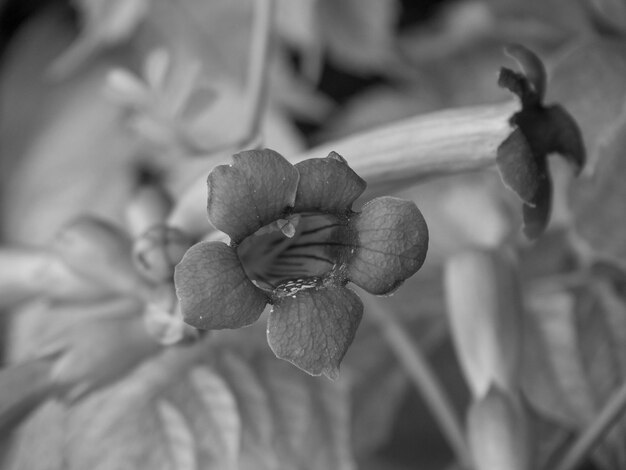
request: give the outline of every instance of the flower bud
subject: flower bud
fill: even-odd
[[[500,253],[481,250],[475,250],[457,255],[451,258],[446,266],[445,285],[451,331],[454,344],[464,373],[474,397],[481,397],[486,393],[489,386],[494,383],[504,389],[514,389],[520,365],[522,328],[521,323],[523,314],[521,296],[514,266],[511,261]]]
[[[132,237],[138,237],[152,227],[158,224],[162,224],[165,220],[171,209],[172,201],[170,197],[163,188],[157,185],[144,185],[139,187],[130,202],[126,210],[126,218],[129,231]]]
[[[519,401],[514,397],[496,386],[492,386],[484,397],[477,400],[471,405],[468,416],[468,440],[475,470],[529,470],[531,466],[530,438],[527,419]]]
[[[180,305],[176,297],[173,285],[167,285],[159,286],[154,292],[152,301],[148,303],[144,311],[143,317],[145,327],[149,334],[163,345],[170,345],[178,343],[186,339],[197,338],[199,333],[198,330],[185,323],[184,323]]]
[[[164,225],[157,225],[149,229],[141,236],[135,240],[133,248],[133,260],[138,271],[148,280],[157,284],[173,282],[174,269],[192,243],[191,238],[185,233],[178,229]]]

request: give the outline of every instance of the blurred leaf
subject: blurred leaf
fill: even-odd
[[[163,426],[164,433],[169,445],[170,454],[174,469],[179,470],[194,470],[197,468],[195,448],[195,440],[183,414],[173,405],[168,401],[160,399],[157,403],[157,411]]]
[[[626,113],[625,111],[612,128],[612,133],[606,132],[597,153],[598,158],[593,175],[573,184],[570,189],[570,200],[576,232],[586,240],[597,255],[621,263],[626,267],[626,210],[624,210],[624,200],[626,200],[626,186],[622,183],[626,172],[626,159],[623,152],[626,147]]]
[[[510,36],[518,37],[520,31],[539,40],[552,43],[560,43],[591,30],[592,25],[587,13],[584,3],[565,0],[488,0],[489,6],[497,17],[497,21],[502,34],[510,41]]]
[[[367,305],[366,301],[366,311],[361,325],[353,343],[344,360],[344,373],[350,380],[352,445],[357,458],[368,459],[389,439],[394,423],[397,410],[401,404],[407,389],[408,381],[405,373],[389,350],[385,341],[381,338],[379,326],[374,322],[368,320]],[[394,310],[387,314],[396,314]]]
[[[592,0],[589,4],[595,14],[597,19],[604,23],[604,26],[609,28],[609,29],[623,34],[626,30],[626,4],[621,0]]]
[[[39,128],[32,131],[28,146],[21,155],[21,166],[14,172],[7,189],[11,202],[4,214],[8,237],[12,240],[45,244],[61,225],[87,211],[94,216],[105,214],[107,220],[121,218],[121,208],[128,197],[133,179],[131,168],[134,145],[120,130],[117,110],[100,95],[99,90],[103,83],[103,68],[97,67],[92,72],[74,79],[66,85],[52,87],[39,112],[44,113],[45,123]]]
[[[158,358],[145,364],[134,373],[113,387],[91,396],[66,411],[66,439],[69,444],[65,448],[66,468],[88,468],[100,470],[111,470],[126,466],[137,468],[168,469],[180,458],[181,449],[171,441],[171,437],[176,431],[172,426],[189,428],[194,438],[193,447],[198,456],[198,463],[215,461],[222,462],[215,450],[206,445],[206,441],[213,442],[213,437],[207,438],[201,433],[212,429],[211,409],[205,409],[201,400],[190,384],[187,372],[191,361],[199,351],[198,347],[190,349],[170,349]],[[169,412],[165,420],[159,405],[163,399],[167,400]],[[206,391],[220,395],[220,389]],[[45,468],[43,462],[37,467]],[[187,380],[181,381],[184,376]]]
[[[206,429],[201,431],[210,433],[216,455],[220,456],[219,467],[225,470],[236,470],[238,466],[242,426],[235,398],[227,384],[219,375],[202,367],[196,367],[190,371],[190,381],[194,390],[199,396],[204,408],[190,411],[202,414],[202,412],[208,413],[212,426],[210,430]]]
[[[523,373],[523,383],[526,396],[534,408],[543,416],[553,420],[572,430],[580,430],[588,425],[618,386],[626,379],[626,305],[623,299],[619,297],[610,283],[596,280],[588,287],[582,288],[572,294],[556,293],[534,297],[525,337],[525,353]],[[622,420],[604,438],[592,456],[603,469],[622,468],[626,459],[626,454],[623,444],[626,433],[626,422]]]
[[[9,436],[15,427],[44,400],[49,397],[53,389],[53,385],[50,379],[50,373],[52,358],[45,358],[28,361],[14,365],[10,365],[0,370],[0,435]]]
[[[515,390],[519,368],[521,341],[521,325],[523,308],[519,286],[514,265],[506,256],[496,252],[474,250],[459,254],[451,258],[446,267],[445,276],[446,297],[448,305],[448,315],[453,339],[464,374],[475,398],[484,396],[492,384],[504,390]]]
[[[529,314],[525,323],[523,373],[523,388],[530,402],[543,414],[566,426],[581,427],[593,417],[594,407],[590,394],[589,385],[585,380],[584,374],[577,349],[577,340],[574,328],[574,301],[572,297],[564,293],[534,297],[529,306]]]
[[[270,408],[275,421],[275,432],[274,441],[279,461],[284,468],[315,470],[353,470],[354,466],[350,448],[349,417],[349,406],[347,393],[341,381],[333,382],[311,377],[282,361],[266,359],[262,361],[256,361],[255,368],[260,371],[262,381],[270,399]]]
[[[118,301],[86,308],[83,317],[41,345],[39,354],[45,356],[52,354],[57,357],[52,366],[50,374],[54,384],[72,401],[95,389],[104,387],[126,375],[149,357],[160,351],[161,347],[156,340],[145,331],[142,318],[138,314],[138,303],[131,301]]]
[[[9,308],[25,301],[43,297],[51,298],[57,300],[100,300],[111,292],[77,274],[56,256],[47,250],[31,248],[7,248],[0,248],[0,264],[2,268],[0,272],[0,308]]]
[[[145,284],[136,269],[131,255],[132,247],[132,242],[129,236],[119,227],[106,221],[91,216],[82,216],[72,221],[61,228],[53,241],[52,248],[68,266],[78,274],[121,294],[136,294]]]
[[[270,408],[268,392],[262,383],[258,374],[244,358],[232,353],[226,353],[219,360],[217,364],[218,370],[230,387],[236,400],[242,423],[240,467],[243,470],[272,470],[278,467],[278,458],[273,446],[275,422]]]
[[[148,361],[118,383],[93,393],[54,414],[42,414],[25,423],[20,432],[30,436],[36,447],[19,446],[7,468],[113,470],[123,467],[135,468],[195,470],[222,470],[230,468],[263,469],[289,468],[299,470],[353,469],[350,445],[347,395],[342,385],[309,376],[263,351],[248,357],[200,342],[188,347],[169,347],[159,356]],[[49,434],[62,423],[65,439],[56,443]],[[49,465],[59,453],[65,454],[65,464],[57,466]],[[208,367],[205,359],[210,349],[217,367]],[[37,453],[47,445],[47,457]]]
[[[400,63],[395,46],[395,25],[399,11],[399,3],[395,0],[384,1],[370,0],[318,0],[318,8],[320,33],[327,46],[330,59],[340,66],[359,73],[393,73]]]
[[[547,100],[560,103],[569,111],[579,125],[587,151],[587,165],[586,172],[592,173],[601,158],[600,154],[605,141],[615,134],[614,128],[625,125],[619,117],[623,110],[623,105],[626,94],[626,81],[622,80],[626,73],[626,45],[621,41],[594,40],[573,47],[554,64],[549,85]]]
[[[288,43],[295,46],[303,52],[312,49],[319,49],[322,39],[319,35],[319,29],[317,14],[317,5],[321,0],[278,0],[276,11],[276,25],[281,35],[286,39]]]
[[[128,39],[145,16],[150,4],[150,0],[72,0],[80,13],[82,25],[80,33],[77,39],[52,65],[52,73],[58,77],[64,77],[73,72],[88,59],[103,48],[109,47]]]

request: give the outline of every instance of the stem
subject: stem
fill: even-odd
[[[574,470],[580,465],[585,457],[618,420],[626,409],[626,383],[625,381],[609,400],[595,419],[576,440],[554,468],[556,470]]]
[[[456,455],[457,460],[463,468],[469,468],[469,453],[462,426],[455,412],[450,399],[421,351],[404,330],[392,314],[387,314],[381,309],[376,300],[372,299],[372,308],[368,310],[381,328],[383,334],[389,346],[395,354],[431,411],[441,430],[443,435]]]

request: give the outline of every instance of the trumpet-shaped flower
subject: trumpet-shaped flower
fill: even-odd
[[[377,198],[364,205],[360,212],[353,212],[352,204],[364,191],[366,184],[348,165],[342,157],[333,152],[326,158],[313,158],[293,165],[275,151],[248,151],[235,155],[233,164],[216,167],[208,177],[208,216],[213,225],[230,237],[230,243],[203,241],[189,249],[176,269],[175,282],[185,321],[200,329],[240,328],[257,321],[267,304],[271,304],[267,330],[268,342],[275,354],[314,375],[324,374],[332,378],[336,377],[339,365],[353,339],[362,316],[363,305],[356,293],[345,285],[351,282],[373,294],[389,294],[421,267],[427,251],[428,231],[421,213],[413,202],[390,197]]]

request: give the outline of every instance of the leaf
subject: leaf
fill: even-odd
[[[601,21],[604,23],[604,27],[614,31],[623,33],[626,29],[626,6],[619,0],[592,0],[589,4],[592,8],[595,14],[596,19]]]
[[[523,315],[523,308],[519,284],[516,274],[515,267],[510,259],[494,251],[476,250],[456,255],[446,264],[445,277],[446,298],[448,305],[448,314],[454,345],[465,376],[475,398],[483,397],[492,385],[496,385],[503,390],[516,390],[521,356],[521,327]]]
[[[398,68],[399,62],[397,52],[395,48],[395,24],[399,11],[399,4],[395,0],[383,2],[372,0],[318,0],[318,7],[319,23],[321,30],[320,34],[327,45],[330,58],[338,64],[359,73],[370,73],[374,72],[391,73]]]
[[[190,373],[190,380],[193,387],[200,397],[205,409],[204,411],[209,413],[212,424],[212,439],[215,443],[216,450],[221,456],[221,463],[219,467],[228,470],[234,470],[238,468],[241,433],[241,422],[236,401],[229,387],[221,377],[205,368],[195,368]],[[202,409],[196,411],[202,414]]]
[[[313,378],[283,362],[260,356],[254,363],[255,369],[260,371],[260,377],[270,399],[270,410],[275,422],[275,448],[282,468],[305,468],[309,470],[354,470],[355,466],[350,449],[349,421],[347,395],[346,391],[339,381],[335,382]]]
[[[0,264],[2,268],[0,272],[0,308],[9,308],[25,301],[43,297],[51,298],[57,300],[100,300],[105,296],[110,295],[110,291],[78,275],[56,256],[47,250],[40,249],[14,248],[0,248]]]
[[[137,314],[138,303],[130,301],[104,303],[103,308],[104,313],[100,313],[95,318],[84,312],[85,316],[66,328],[55,336],[41,344],[39,353],[45,356],[53,354],[57,357],[51,367],[50,375],[52,383],[62,391],[71,402],[94,390],[106,386],[122,378],[148,358],[161,350],[161,346],[145,330],[142,318]]]
[[[197,470],[195,446],[195,440],[191,430],[185,418],[179,410],[167,400],[159,400],[157,403],[157,411],[162,423],[165,436],[169,444],[170,451],[173,467],[177,470]]]
[[[4,436],[9,436],[15,427],[45,400],[51,396],[54,388],[49,375],[51,367],[52,358],[42,358],[4,367],[0,372],[0,433]]]
[[[56,61],[52,67],[52,73],[57,76],[65,76],[73,72],[88,59],[103,48],[109,47],[129,38],[146,14],[150,4],[149,0],[73,0],[82,17],[82,30],[77,40]]]
[[[133,182],[133,175],[129,168],[134,148],[129,138],[119,131],[119,114],[115,108],[101,93],[103,67],[101,63],[91,71],[58,87],[47,87],[48,92],[41,98],[39,107],[36,111],[39,127],[29,130],[27,143],[20,150],[20,167],[11,173],[11,184],[7,188],[11,195],[11,204],[4,213],[3,225],[7,227],[7,239],[22,243],[35,243],[43,245],[49,241],[61,226],[86,212],[95,217],[103,216],[107,220],[120,220],[121,209],[129,198]],[[2,142],[13,139],[3,132]],[[46,63],[48,59],[45,55],[38,59]],[[5,93],[13,93],[12,88],[7,88]],[[39,41],[39,47],[47,40]],[[35,89],[42,84],[34,83]],[[84,105],[87,100],[91,106]],[[0,102],[6,102],[3,96]]]
[[[618,120],[618,125],[610,136],[605,137],[597,152],[598,158],[594,173],[591,177],[583,179],[570,187],[569,196],[576,233],[584,239],[598,256],[616,261],[626,267],[626,212],[623,205],[626,195],[626,189],[623,183],[623,176],[626,172],[626,160],[623,155],[626,147],[626,111]]]
[[[624,340],[626,333],[626,305],[610,282],[596,279],[572,294],[554,293],[549,297],[535,297],[526,340],[524,372],[524,391],[530,403],[543,416],[556,421],[566,428],[578,430],[586,428],[616,389],[626,378],[624,371],[626,352]],[[626,422],[621,420],[603,438],[593,454],[594,461],[603,469],[621,468],[626,460],[623,443],[626,432]]]
[[[341,360],[352,342],[363,313],[363,304],[355,292],[343,286],[306,286],[292,293],[288,292],[275,301],[268,320],[267,336],[269,345],[277,357],[288,361],[312,375],[323,374],[334,380],[338,377]]]
[[[531,404],[543,414],[567,427],[583,427],[593,416],[595,411],[589,385],[585,379],[577,348],[577,339],[574,327],[574,299],[564,292],[547,296],[536,296],[529,306],[529,315],[525,323],[523,372],[522,384],[525,393]]]
[[[132,243],[129,237],[121,228],[102,219],[88,216],[80,216],[63,227],[53,241],[52,248],[66,264],[78,274],[121,294],[138,293],[144,286],[143,281],[139,275],[130,256],[132,247]]]
[[[193,446],[200,468],[205,468],[211,457],[219,462],[217,455],[211,453],[206,441],[214,438],[207,438],[200,432],[199,422],[205,426],[210,422],[210,417],[203,409],[202,403],[191,387],[186,374],[191,364],[207,346],[198,345],[194,347],[169,349],[162,355],[146,363],[118,384],[94,394],[75,404],[56,419],[65,420],[66,444],[54,450],[65,455],[65,468],[72,469],[90,468],[96,470],[112,470],[125,466],[134,468],[169,469],[176,462],[184,458],[180,451],[186,452],[188,462],[190,453],[189,446]],[[169,409],[164,416],[163,401],[167,401]],[[176,433],[180,442],[175,444],[171,439]],[[46,468],[43,462],[32,468]],[[188,408],[190,404],[196,408],[192,413]],[[188,428],[191,434],[180,430]],[[54,419],[47,424],[54,426]],[[181,449],[181,443],[187,450]]]
[[[241,470],[272,470],[277,468],[279,464],[274,446],[275,423],[270,408],[270,397],[257,372],[252,368],[253,364],[234,353],[224,353],[218,362],[217,366],[218,370],[231,389],[236,400],[242,423],[240,466]]]
[[[597,39],[582,44],[573,48],[556,63],[552,71],[548,96],[548,100],[560,103],[565,107],[579,125],[587,150],[588,160],[587,171],[592,174],[600,159],[600,153],[606,139],[615,133],[614,128],[624,125],[618,117],[622,114],[624,99],[626,95],[626,84],[623,78],[626,73],[626,46],[621,42]]]
[[[388,346],[381,337],[378,325],[368,320],[366,301],[366,313],[354,342],[347,354],[343,364],[346,374],[350,374],[351,422],[352,445],[353,451],[360,460],[369,460],[390,440],[398,411],[405,397],[408,381],[405,373],[389,350]],[[420,324],[420,331],[427,330]],[[398,314],[395,310],[387,314]]]

